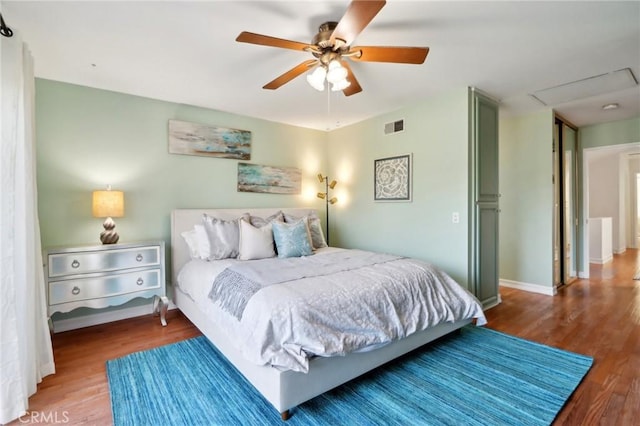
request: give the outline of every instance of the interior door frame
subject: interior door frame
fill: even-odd
[[[589,214],[590,198],[589,200],[589,161],[592,153],[604,150],[620,151],[620,155],[625,151],[631,152],[634,148],[640,150],[640,141],[631,143],[607,145],[595,147],[585,148],[581,150],[582,166],[582,193],[581,220],[582,230],[581,234],[582,240],[581,260],[579,268],[579,278],[583,278],[588,279],[590,275],[589,270]]]
[[[553,151],[554,173],[554,204],[553,257],[553,276],[554,286],[557,287],[568,284],[578,277],[581,251],[578,246],[578,192],[580,187],[578,177],[578,154],[580,145],[579,140],[578,128],[559,114],[554,113],[554,147]],[[571,160],[571,172],[573,214],[569,222],[572,228],[575,242],[572,248],[575,266],[575,276],[571,276],[571,262],[567,263],[566,250],[567,228],[565,182],[566,171],[565,144],[565,133],[564,126],[572,129],[575,135],[575,145],[572,150],[573,154]],[[555,255],[559,256],[559,268],[556,268]],[[559,245],[559,252],[555,251]]]

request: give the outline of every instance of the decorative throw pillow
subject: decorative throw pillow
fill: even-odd
[[[191,230],[182,232],[181,235],[185,241],[189,248],[190,259],[199,259],[199,253],[197,240],[195,228]]]
[[[250,216],[250,224],[258,228],[275,221],[283,222],[284,220],[283,211],[278,211],[278,212],[266,218],[262,218],[257,216]]]
[[[244,218],[239,221],[239,251],[238,260],[251,260],[275,257],[274,242],[272,224],[268,223],[261,227],[256,227],[251,224]]]
[[[204,225],[200,224],[194,225],[194,230],[196,235],[196,239],[198,250],[198,255],[200,259],[204,260],[208,260],[210,256],[210,245],[209,238]]]
[[[307,256],[313,254],[312,248],[306,221],[302,219],[294,223],[272,222],[273,229],[273,233],[279,258]]]
[[[327,247],[327,245],[319,218],[315,212],[311,212],[308,216],[303,217],[308,220],[308,226],[312,243],[313,248],[316,249]],[[288,214],[284,214],[285,221],[289,223],[302,219]]]
[[[237,257],[239,250],[239,219],[231,220],[224,220],[212,217],[205,213],[203,216],[203,223],[209,240],[210,248],[210,253],[207,260],[216,260],[228,258],[233,258]]]

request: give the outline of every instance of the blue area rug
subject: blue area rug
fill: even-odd
[[[291,411],[292,418],[284,424],[279,414],[226,360],[203,336],[108,361],[107,368],[114,425],[131,425],[393,425],[549,425],[592,365],[592,358],[527,341],[485,328],[466,326],[460,333],[445,337],[305,403]]]

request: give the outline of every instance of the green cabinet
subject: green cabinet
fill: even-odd
[[[470,93],[471,119],[470,152],[470,221],[470,289],[486,309],[501,302],[498,289],[499,275],[498,263],[499,243],[499,183],[498,106],[497,102],[471,88]]]

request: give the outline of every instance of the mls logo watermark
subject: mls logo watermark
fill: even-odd
[[[31,411],[26,413],[18,418],[19,422],[25,424],[64,424],[69,423],[70,420],[68,411],[64,411],[60,412],[56,411]]]

